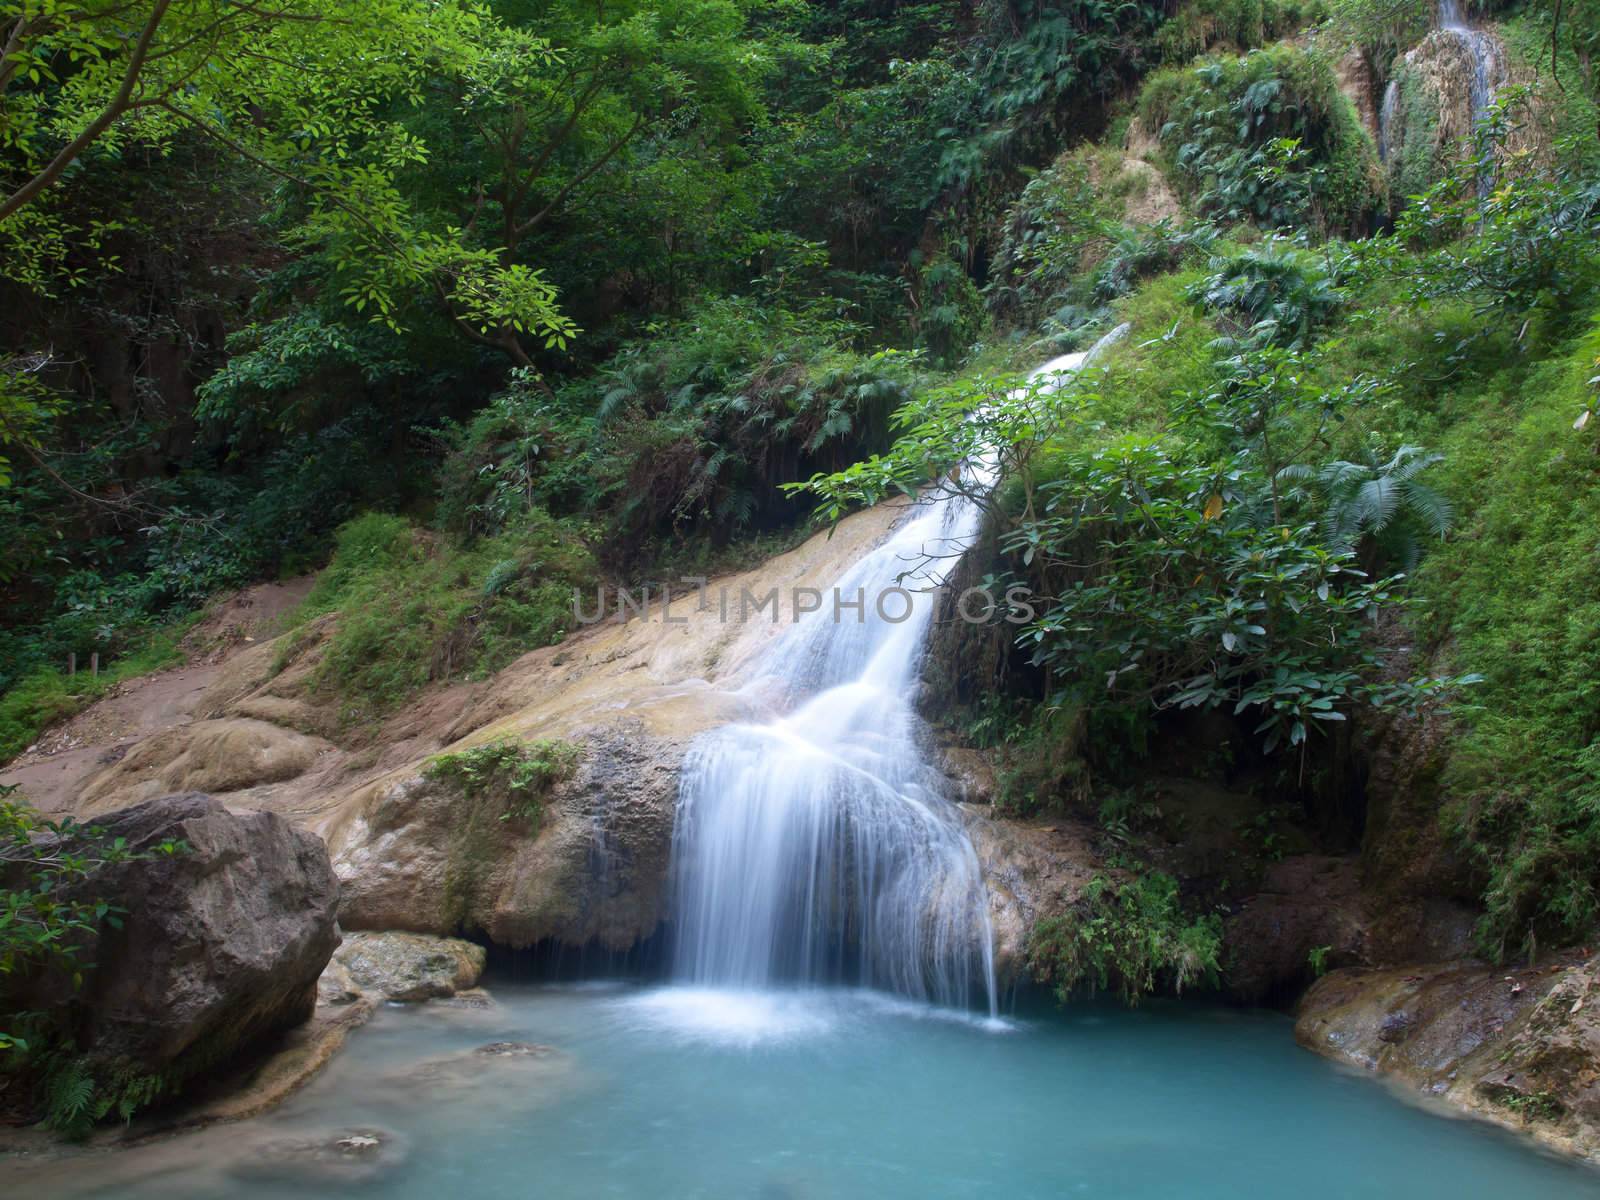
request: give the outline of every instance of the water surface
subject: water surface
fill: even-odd
[[[496,987],[497,1007],[478,1011],[432,1006],[382,1009],[321,1077],[270,1116],[122,1152],[52,1166],[43,1175],[7,1170],[22,1195],[174,1200],[225,1195],[243,1200],[295,1200],[343,1194],[398,1200],[600,1197],[780,1200],[978,1197],[1102,1197],[1130,1200],[1376,1197],[1506,1200],[1600,1196],[1600,1174],[1546,1155],[1486,1124],[1437,1116],[1294,1046],[1287,1019],[1276,1014],[1155,1003],[1134,1013],[1094,1005],[991,1023],[865,992],[762,993],[595,985]],[[539,1043],[547,1052],[499,1057],[474,1052],[489,1042]],[[344,1136],[379,1138],[377,1151],[327,1149]]]

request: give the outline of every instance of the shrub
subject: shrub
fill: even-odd
[[[1162,71],[1151,78],[1140,95],[1139,114],[1144,127],[1157,133],[1175,184],[1199,214],[1225,221],[1248,220],[1268,229],[1304,224],[1325,229],[1348,231],[1363,229],[1381,209],[1375,148],[1337,84],[1330,62],[1318,52],[1280,45],[1234,58],[1212,58],[1190,69]]]
[[[464,546],[417,528],[395,515],[367,514],[340,528],[335,555],[297,615],[302,622],[329,611],[340,614],[314,678],[318,686],[342,696],[347,720],[379,716],[430,681],[492,673],[530,649],[560,641],[573,626],[573,590],[593,587],[595,567],[580,524],[556,521],[534,508],[497,536]]]
[[[530,834],[537,832],[543,815],[543,800],[553,786],[571,776],[581,755],[577,746],[552,738],[523,743],[512,739],[498,739],[465,749],[436,756],[427,761],[422,771],[426,778],[453,781],[470,800],[488,797],[506,806],[499,820],[521,822]]]
[[[1157,35],[1157,46],[1163,60],[1169,62],[1185,62],[1205,52],[1224,47],[1239,51],[1248,50],[1316,22],[1321,16],[1323,4],[1318,0],[1187,0],[1162,26]]]
[[[1258,342],[1290,347],[1309,346],[1313,333],[1330,321],[1346,302],[1336,285],[1337,280],[1326,265],[1328,259],[1276,240],[1263,245],[1211,259],[1208,268],[1212,273],[1191,287],[1190,298],[1226,320],[1226,327],[1236,334],[1250,332]]]
[[[1099,874],[1090,881],[1077,907],[1066,915],[1041,919],[1031,931],[1028,954],[1030,968],[1038,981],[1052,986],[1059,1002],[1066,1003],[1077,990],[1100,991],[1113,988],[1130,1006],[1161,988],[1177,993],[1196,984],[1214,986],[1219,982],[1223,924],[1215,913],[1194,917],[1183,910],[1176,880],[1158,871],[1117,881]]]
[[[1589,938],[1600,913],[1600,690],[1600,557],[1592,518],[1600,499],[1594,424],[1572,428],[1591,400],[1600,336],[1600,324],[1565,352],[1531,368],[1516,365],[1458,400],[1467,414],[1447,435],[1444,487],[1462,509],[1461,533],[1422,565],[1425,637],[1484,676],[1446,763],[1442,783],[1451,804],[1448,819],[1460,842],[1487,873],[1486,914],[1479,930],[1483,950],[1498,957],[1533,946]]]

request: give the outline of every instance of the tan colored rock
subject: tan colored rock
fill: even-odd
[[[133,746],[122,758],[88,780],[78,798],[78,811],[86,813],[104,812],[157,796],[186,791],[227,793],[295,778],[313,767],[319,756],[335,749],[330,743],[258,720],[234,718],[195,722],[157,735]]]
[[[482,946],[460,939],[398,932],[347,932],[319,986],[319,993],[335,1000],[333,992],[373,992],[389,1000],[410,1002],[449,997],[475,986],[485,966],[486,952]]]
[[[330,849],[343,885],[342,921],[349,926],[449,933],[459,929],[481,929],[497,943],[523,947],[548,939],[624,951],[654,932],[664,918],[678,773],[690,737],[658,734],[638,717],[584,730],[573,739],[582,749],[576,773],[546,797],[537,836],[529,836],[521,822],[502,820],[504,804],[491,797],[467,798],[453,783],[411,771],[375,784],[328,829]],[[701,706],[695,725],[706,727],[732,714]]]
[[[1297,1012],[1296,1035],[1301,1044],[1328,1057],[1383,1075],[1484,1119],[1526,1133],[1563,1152],[1600,1160],[1600,988],[1600,956],[1575,955],[1549,967],[1512,969],[1462,962],[1371,970],[1339,970],[1319,980],[1302,999]]]
[[[1182,205],[1157,164],[1159,147],[1155,141],[1131,129],[1122,151],[1108,148],[1087,158],[1090,180],[1099,194],[1117,202],[1121,208],[1121,219],[1130,225],[1152,225],[1164,220],[1177,221],[1182,215]]]
[[[985,809],[965,804],[960,807],[989,893],[996,973],[1003,985],[1020,980],[1026,974],[1028,939],[1035,924],[1041,919],[1064,914],[1081,899],[1084,889],[1100,868],[1088,827],[1070,819],[1025,821],[997,818]]]
[[[1372,65],[1358,48],[1350,48],[1334,65],[1334,74],[1339,89],[1351,103],[1364,128],[1376,140],[1378,133],[1378,107],[1381,99]]]

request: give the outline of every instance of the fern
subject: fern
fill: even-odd
[[[46,1122],[51,1128],[69,1136],[82,1136],[95,1120],[95,1081],[77,1058],[71,1058],[50,1073],[45,1086]]]

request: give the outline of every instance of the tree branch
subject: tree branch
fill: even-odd
[[[0,204],[0,221],[4,221],[52,185],[79,156],[130,106],[138,80],[157,32],[170,6],[171,0],[157,0],[133,48],[118,91],[102,112],[43,169]]]

